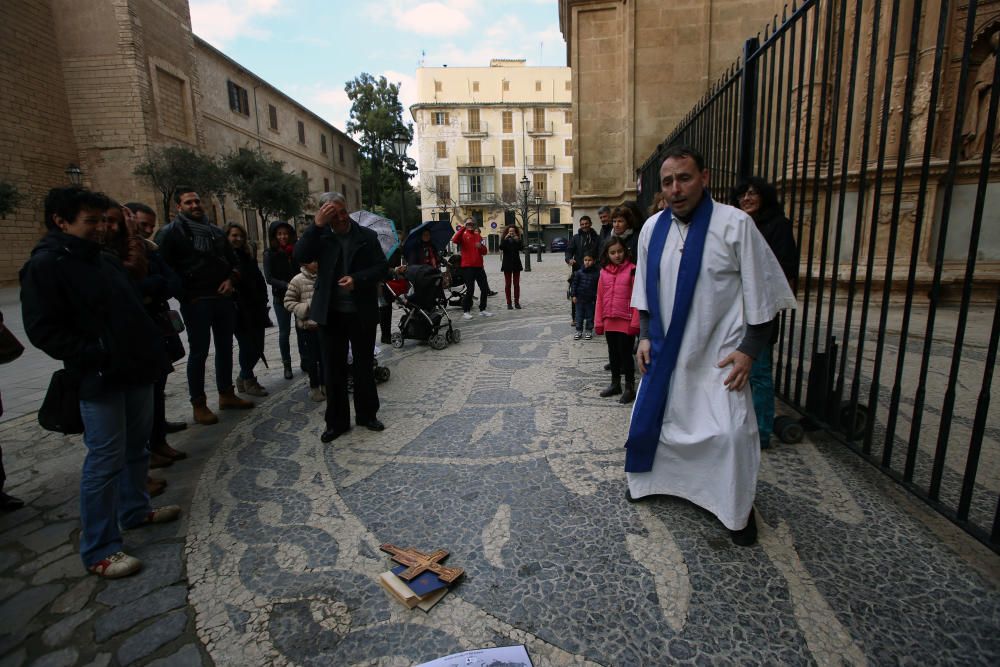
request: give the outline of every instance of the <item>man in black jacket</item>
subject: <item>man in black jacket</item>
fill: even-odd
[[[377,286],[388,270],[388,264],[375,232],[359,226],[349,218],[344,197],[338,193],[324,193],[320,198],[321,207],[313,223],[296,244],[294,257],[301,264],[318,261],[319,269],[309,317],[319,324],[327,389],[326,429],[321,438],[324,443],[330,442],[350,429],[350,410],[348,394],[348,344],[353,357],[355,423],[379,432],[385,427],[377,418],[379,403],[373,369],[376,328],[379,320]]]
[[[198,194],[188,187],[178,187],[174,197],[178,215],[156,235],[156,240],[163,260],[181,276],[184,294],[181,303],[181,311],[187,331],[189,352],[187,366],[187,378],[194,419],[199,424],[210,425],[218,422],[218,418],[207,406],[205,391],[205,369],[211,336],[215,342],[215,369],[220,409],[250,409],[253,403],[235,395],[232,374],[232,345],[236,321],[236,308],[232,293],[239,279],[238,260],[221,229],[207,220]]]
[[[153,384],[169,366],[160,330],[145,311],[138,294],[117,257],[102,251],[97,239],[99,223],[111,203],[106,196],[77,187],[51,189],[45,201],[45,221],[48,231],[20,272],[23,322],[30,342],[50,356],[63,362],[70,383],[79,387],[79,404],[87,450],[81,476],[81,515],[80,556],[90,572],[106,578],[124,577],[141,569],[140,561],[124,553],[121,530],[176,519],[181,509],[176,506],[152,509],[146,491],[148,449],[153,413]]]
[[[578,222],[579,230],[571,239],[565,251],[565,261],[571,268],[571,273],[569,281],[572,285],[574,273],[583,267],[583,256],[588,253],[593,257],[597,257],[601,248],[601,238],[592,228],[592,222],[590,216],[582,215]],[[571,314],[575,327],[576,313],[575,303],[571,303]]]

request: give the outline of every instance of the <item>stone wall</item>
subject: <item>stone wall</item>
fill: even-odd
[[[20,207],[0,221],[0,283],[16,280],[17,272],[42,234],[43,225],[41,203],[49,187],[67,182],[64,171],[69,163],[78,161],[59,55],[51,46],[57,43],[53,27],[53,15],[49,4],[32,0],[5,0],[0,6],[0,86],[0,153],[0,180],[14,184],[25,198]]]

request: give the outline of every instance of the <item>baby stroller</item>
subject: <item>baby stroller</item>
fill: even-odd
[[[461,268],[461,259],[460,255],[456,253],[449,256],[446,261],[447,270],[446,279],[446,284],[442,286],[447,290],[447,296],[446,301],[448,306],[453,307],[460,307],[465,297],[467,288]]]
[[[411,288],[409,293],[397,293],[394,288],[399,289],[400,285],[394,281],[385,285],[404,312],[399,324],[399,331],[391,333],[391,345],[396,348],[402,348],[406,339],[425,341],[435,350],[444,349],[450,343],[458,343],[461,339],[461,332],[453,327],[452,322],[445,309],[446,301],[442,287],[443,273],[439,270],[427,265],[411,265],[406,270],[406,278]]]

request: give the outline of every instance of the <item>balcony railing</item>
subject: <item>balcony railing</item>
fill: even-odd
[[[555,156],[553,155],[528,155],[526,161],[528,170],[545,170],[554,168]]]
[[[471,156],[460,155],[457,159],[457,168],[482,167],[495,167],[495,157],[491,155]]]
[[[540,191],[532,189],[528,194],[528,202],[529,208],[533,209],[537,206],[551,206],[558,203],[556,191]],[[523,192],[519,189],[515,191],[503,191],[500,196],[500,201],[510,206],[523,206],[524,198]],[[541,199],[536,204],[535,195],[540,195]]]
[[[526,130],[529,135],[536,136],[553,135],[553,121],[548,121],[537,125],[532,122],[527,123]]]
[[[497,202],[497,198],[495,192],[459,192],[459,204],[466,205],[483,204],[487,204],[491,205]]]
[[[488,135],[488,124],[485,122],[481,122],[476,124],[462,123],[462,135],[468,137],[482,137]]]

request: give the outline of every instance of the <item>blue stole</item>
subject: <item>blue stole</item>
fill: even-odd
[[[645,283],[650,326],[651,362],[640,385],[632,414],[632,419],[626,444],[626,472],[640,473],[651,471],[659,442],[672,374],[676,366],[680,348],[702,262],[703,252],[713,209],[711,195],[706,188],[694,212],[683,246],[669,327],[664,335],[659,293],[662,254],[673,218],[670,208],[665,209],[656,220],[651,236],[647,255]]]

